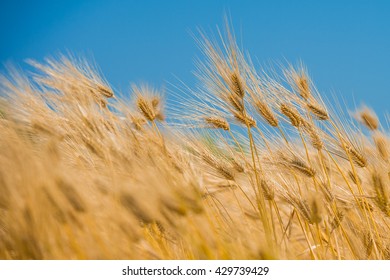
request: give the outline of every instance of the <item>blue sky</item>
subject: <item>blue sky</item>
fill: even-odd
[[[149,0],[139,1],[80,1],[37,1],[2,0],[0,4],[0,63],[11,61],[23,66],[26,58],[41,60],[46,56],[68,51],[76,54],[94,58],[109,82],[117,90],[128,92],[130,82],[148,82],[157,87],[164,86],[169,87],[168,83],[176,83],[175,75],[191,86],[196,82],[191,72],[195,69],[194,60],[200,53],[191,35],[199,27],[210,32],[223,25],[223,16],[226,11],[231,15],[237,36],[245,50],[249,51],[252,57],[261,64],[277,63],[287,61],[295,63],[301,60],[306,64],[312,77],[323,94],[335,93],[344,97],[351,108],[364,102],[379,113],[389,112],[390,96],[390,1],[359,1],[289,1],[285,0],[267,1],[230,0],[166,1]]]

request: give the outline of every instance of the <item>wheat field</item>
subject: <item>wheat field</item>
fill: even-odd
[[[372,110],[365,106],[346,115],[347,108],[325,100],[314,85],[305,67],[287,65],[278,70],[256,69],[249,56],[239,48],[232,33],[228,32],[213,40],[204,35],[199,36],[198,42],[204,55],[196,65],[197,88],[190,88],[179,83],[172,89],[171,100],[162,92],[148,85],[132,85],[129,98],[114,91],[96,68],[84,59],[68,55],[47,59],[43,62],[27,61],[35,71],[24,72],[12,66],[1,76],[0,129],[0,259],[314,259],[390,259],[389,219],[390,215],[390,143],[386,129]]]

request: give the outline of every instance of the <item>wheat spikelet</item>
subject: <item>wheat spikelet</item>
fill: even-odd
[[[297,158],[294,158],[288,162],[288,165],[295,170],[299,171],[301,173],[306,176],[310,177],[314,177],[315,175],[315,170],[310,167],[305,163],[301,160]]]
[[[237,162],[235,159],[231,158],[230,160],[232,164],[232,166],[238,173],[242,173],[246,171],[245,170],[243,166],[242,167],[241,163]]]
[[[263,179],[260,181],[260,185],[264,195],[264,198],[267,200],[273,200],[275,196],[274,186],[269,182],[265,179]]]
[[[151,100],[151,104],[153,108],[153,109],[157,110],[160,103],[160,98],[156,97],[153,97]]]
[[[227,166],[222,162],[214,158],[213,156],[206,152],[203,152],[201,156],[203,160],[216,170],[217,172],[225,178],[229,180],[234,180],[234,175],[230,168]]]
[[[151,122],[160,121],[165,121],[165,116],[163,112],[162,107],[160,93],[147,85],[142,85],[139,87],[135,85],[132,85],[133,94],[135,95],[135,103],[139,112],[145,117],[145,119]]]
[[[347,146],[346,148],[347,152],[351,157],[353,161],[357,166],[362,167],[366,167],[367,165],[367,160],[364,156],[354,148],[351,146]]]
[[[349,171],[348,174],[351,179],[356,185],[361,184],[361,183],[362,182],[360,178],[356,173],[356,177],[355,174],[351,171]]]
[[[366,108],[362,110],[359,115],[360,115],[360,119],[363,124],[369,129],[371,130],[375,130],[378,129],[379,125],[379,121],[377,117],[373,111],[368,109],[369,108]]]
[[[320,185],[321,189],[320,187],[322,193],[323,193],[325,200],[329,202],[333,202],[335,199],[335,198],[332,191],[331,190],[325,183],[321,183]]]
[[[316,129],[310,124],[306,122],[304,122],[304,125],[303,125],[310,139],[310,141],[312,145],[315,149],[320,150],[324,147],[324,144]]]
[[[336,215],[335,215],[330,224],[331,229],[331,233],[332,232],[339,227],[345,216],[345,213],[340,211],[337,211]]]
[[[298,112],[295,108],[290,105],[286,104],[281,104],[280,109],[283,114],[290,120],[292,126],[293,125],[294,127],[298,127],[300,126],[302,121],[300,120],[302,119]]]
[[[234,116],[238,122],[243,123],[241,124],[248,125],[250,127],[255,127],[256,125],[256,121],[250,116],[246,114],[240,112],[236,112],[235,111]]]
[[[321,150],[324,146],[323,142],[319,136],[316,131],[312,130],[309,132],[310,140],[311,138],[311,143],[314,148],[318,150]]]
[[[233,91],[238,97],[243,98],[245,94],[245,90],[241,81],[240,77],[235,73],[234,72],[231,76],[231,79],[233,87]]]
[[[293,194],[288,192],[284,197],[287,201],[289,203],[294,207],[307,222],[311,224],[313,223],[311,219],[311,212],[310,207],[307,201]]]
[[[225,178],[228,180],[234,180],[235,178],[233,172],[226,166],[222,164],[219,164],[215,166],[216,170]]]
[[[363,241],[364,247],[366,248],[366,252],[365,256],[367,260],[368,259],[372,253],[373,248],[374,240],[371,234],[372,233],[366,232],[363,235]]]
[[[161,122],[165,121],[166,118],[163,112],[159,111],[156,113],[156,120],[160,121]]]
[[[96,141],[95,141],[89,137],[83,136],[82,135],[82,139],[85,145],[92,153],[101,158],[104,158],[104,151],[102,145]]]
[[[308,223],[313,224],[312,219],[311,221],[311,216],[309,204],[308,205],[307,201],[299,199],[296,199],[296,206],[299,211],[299,212],[304,218]]]
[[[376,172],[373,172],[372,175],[373,186],[376,194],[375,200],[378,206],[384,214],[390,217],[390,206],[388,190],[383,181],[384,180],[381,175]]]
[[[153,108],[149,102],[141,96],[140,95],[137,99],[136,103],[138,107],[139,110],[147,120],[151,121],[151,122],[155,120],[156,116],[155,112]]]
[[[389,148],[388,142],[386,138],[380,135],[376,135],[374,139],[376,147],[379,153],[383,160],[388,161],[390,156],[390,152],[388,146]]]
[[[310,98],[311,94],[308,79],[303,71],[300,74],[293,72],[293,76],[294,82],[295,82],[299,92],[300,96],[306,100]]]
[[[365,209],[372,212],[374,211],[374,209],[373,205],[368,202],[367,199],[363,198],[357,198],[357,202],[359,206],[363,209]]]
[[[265,103],[260,101],[256,101],[255,104],[256,108],[259,113],[270,126],[277,127],[278,125],[278,120],[275,116],[271,109]]]
[[[147,122],[144,117],[137,116],[133,116],[132,114],[131,119],[131,121],[135,129],[140,131],[141,130],[142,130],[144,124]]]
[[[379,154],[383,160],[388,161],[390,157],[390,151],[388,142],[384,135],[380,133],[377,133],[373,136],[376,147],[376,148]]]
[[[322,220],[322,207],[320,201],[320,200],[317,196],[313,196],[310,202],[310,222],[313,224],[319,224]]]
[[[211,126],[211,127],[216,128],[220,128],[224,130],[230,130],[230,128],[229,124],[225,119],[217,117],[205,117],[205,122]]]
[[[98,91],[104,96],[108,98],[112,98],[114,95],[113,91],[109,88],[105,86],[101,85],[98,85],[97,88]]]
[[[228,96],[228,100],[231,106],[238,112],[243,112],[244,110],[244,106],[243,99],[242,99],[238,96],[234,94],[229,94]]]
[[[311,103],[307,103],[307,106],[308,108],[317,119],[322,120],[328,120],[329,118],[329,116],[327,112],[322,108],[315,104]]]

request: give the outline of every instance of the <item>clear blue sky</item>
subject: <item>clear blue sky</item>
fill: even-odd
[[[160,1],[156,0],[102,1],[36,1],[2,0],[0,4],[0,62],[12,61],[22,65],[25,58],[42,59],[46,56],[69,50],[73,53],[93,56],[111,85],[118,90],[127,91],[131,82],[149,82],[158,87],[174,81],[176,75],[191,86],[196,82],[191,73],[194,68],[194,59],[200,54],[190,33],[200,27],[207,31],[215,30],[216,25],[222,26],[224,12],[229,11],[238,36],[242,41],[243,47],[250,52],[252,57],[262,63],[290,61],[294,63],[301,59],[307,66],[319,89],[326,94],[333,92],[344,96],[352,108],[354,98],[358,106],[364,101],[381,115],[389,109],[390,101],[390,0],[346,1],[339,0],[315,1],[261,0],[257,1],[237,0]]]

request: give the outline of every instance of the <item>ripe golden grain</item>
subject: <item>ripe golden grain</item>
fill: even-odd
[[[364,155],[359,152],[352,146],[347,146],[346,148],[347,152],[351,157],[353,161],[358,167],[362,167],[362,168],[367,166],[367,160]]]
[[[310,88],[309,86],[308,79],[304,73],[299,74],[295,73],[295,75],[293,75],[294,80],[299,91],[300,96],[306,100],[311,96]]]
[[[317,119],[322,120],[328,120],[329,118],[329,116],[327,112],[322,108],[315,104],[311,103],[307,103],[307,106],[308,108]]]
[[[243,84],[240,77],[235,73],[234,72],[231,76],[231,79],[233,87],[233,91],[238,97],[243,98],[245,94],[245,90],[243,86]]]
[[[382,133],[378,133],[373,136],[377,151],[383,160],[388,161],[390,157],[390,152],[389,143],[386,138]]]
[[[310,167],[305,163],[301,160],[297,158],[294,158],[288,162],[288,166],[289,166],[295,170],[306,176],[310,177],[314,177],[316,172],[315,171],[315,170]]]
[[[255,127],[256,125],[256,121],[250,116],[241,112],[235,112],[234,115],[235,119],[239,122],[245,125],[245,126],[248,125],[250,127]]]
[[[284,114],[290,121],[292,126],[293,125],[295,127],[299,127],[301,124],[301,119],[302,119],[299,113],[295,108],[288,104],[281,104],[280,109],[283,115]]]
[[[354,176],[356,175],[351,171],[348,171],[348,174],[351,179],[356,185],[361,184],[362,181],[361,180],[359,176],[358,175]]]
[[[332,232],[339,227],[342,222],[343,221],[345,217],[345,213],[341,211],[338,211],[337,213],[332,220],[330,224],[331,230]]]
[[[321,138],[318,133],[316,128],[314,128],[314,126],[306,122],[304,122],[304,128],[308,135],[310,139],[310,141],[312,145],[315,149],[320,150],[324,147],[324,144]]]
[[[266,200],[273,200],[275,196],[275,192],[274,187],[272,184],[273,183],[268,182],[266,179],[262,179],[260,182],[261,188],[263,192],[264,196]]]
[[[375,130],[378,129],[379,125],[379,121],[377,117],[374,112],[368,109],[365,109],[360,112],[360,117],[361,121],[367,128],[371,130]]]
[[[390,217],[390,206],[389,195],[389,191],[385,185],[384,182],[384,178],[382,178],[381,174],[377,173],[378,172],[373,172],[372,175],[372,179],[374,190],[376,195],[375,200],[378,206],[384,214]]]
[[[98,91],[103,95],[108,98],[112,98],[114,95],[113,91],[107,87],[106,86],[98,85],[97,88]]]
[[[228,96],[228,100],[231,106],[238,112],[243,112],[244,110],[244,106],[243,99],[235,94],[229,94]]]
[[[274,127],[277,127],[278,125],[278,120],[272,111],[266,103],[259,101],[258,100],[255,104],[255,106],[260,115],[261,115],[268,124]]]
[[[387,132],[378,132],[380,124],[368,116],[359,117],[370,130],[377,152],[372,146],[372,141],[345,118],[340,121],[311,91],[314,87],[306,74],[289,72],[286,83],[301,96],[286,91],[285,86],[267,75],[258,74],[233,42],[222,44],[227,48],[214,46],[213,42],[205,41],[206,70],[199,74],[203,89],[194,102],[190,98],[178,101],[197,113],[187,115],[186,110],[180,110],[162,126],[154,122],[165,120],[161,95],[148,87],[133,87],[133,104],[128,104],[119,97],[112,101],[113,91],[86,63],[67,59],[36,64],[37,72],[33,82],[14,73],[9,77],[0,76],[1,101],[0,106],[0,241],[0,259],[239,259],[260,258],[293,259],[310,258],[315,259],[386,259],[390,254],[386,220],[390,215],[389,188],[389,153]],[[286,128],[278,123],[279,114],[272,111],[279,106],[284,118],[300,130]],[[229,113],[238,123],[250,129],[232,126],[222,117]],[[354,165],[368,168],[354,168],[345,158],[350,158]],[[249,116],[254,108],[260,115]],[[312,120],[332,119],[331,123]],[[370,152],[370,164],[364,154]],[[306,138],[310,139],[311,145],[305,145]],[[201,119],[200,127],[193,127]],[[178,120],[179,128],[172,120]],[[189,125],[181,128],[187,120]]]
[[[205,122],[211,126],[211,127],[216,128],[220,128],[224,130],[230,130],[230,127],[228,123],[225,119],[217,117],[205,117]]]
[[[147,120],[151,121],[151,122],[155,120],[156,116],[154,108],[149,103],[146,99],[141,96],[139,96],[136,102],[139,110]]]

